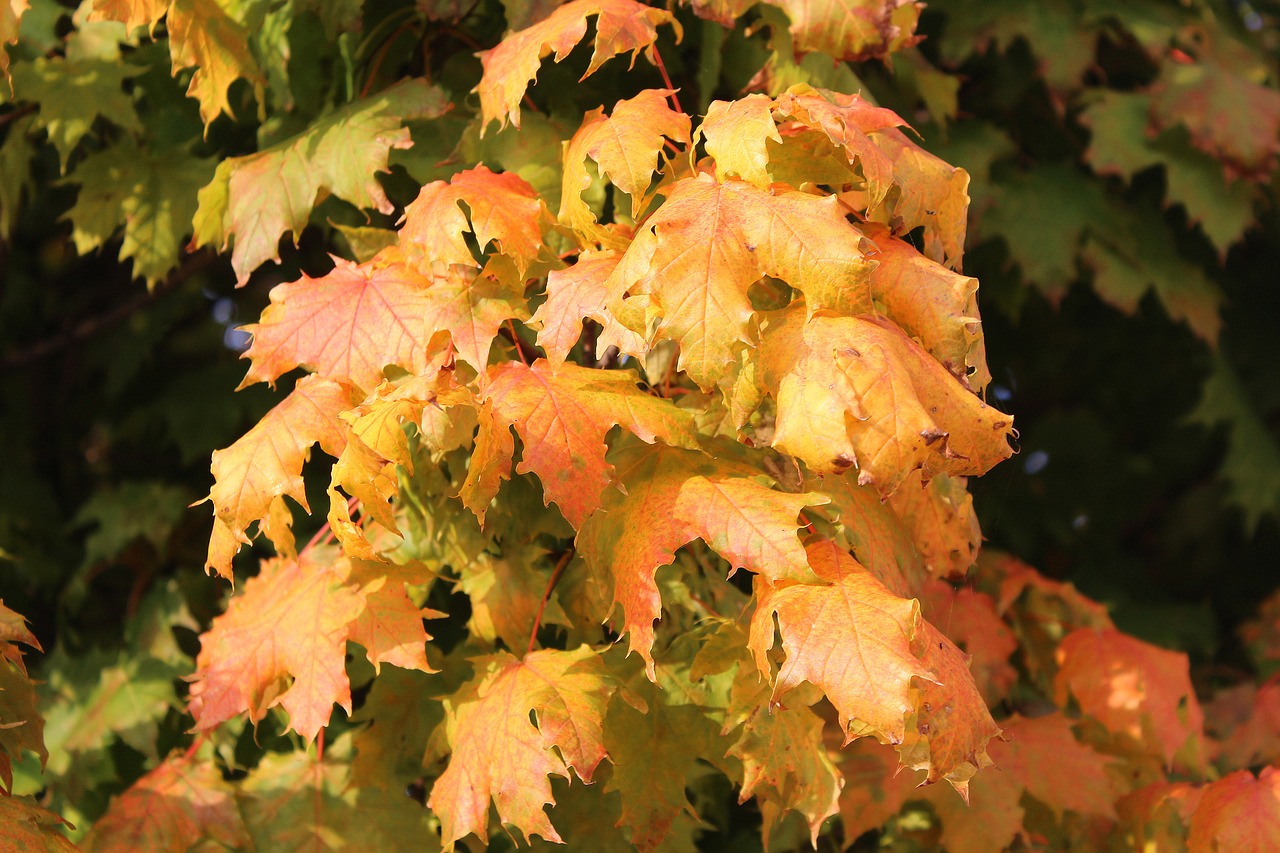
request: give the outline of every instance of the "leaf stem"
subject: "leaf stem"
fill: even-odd
[[[530,362],[526,355],[513,323],[510,318],[505,321],[508,333],[516,349],[519,359],[525,366],[529,366]]]
[[[537,632],[540,627],[545,607],[552,592],[562,576],[564,571],[575,552],[575,546],[571,545],[562,555],[554,568],[539,606],[530,635],[526,655],[531,654],[536,643]]]
[[[360,93],[361,98],[366,98],[372,88],[382,64],[390,48],[401,34],[405,32],[418,21],[412,17],[402,23],[390,34],[380,47],[374,57]]]
[[[679,101],[676,89],[668,73],[659,51],[655,43],[653,47],[654,64],[658,69],[669,92],[669,98],[675,111],[682,113],[684,112]]]

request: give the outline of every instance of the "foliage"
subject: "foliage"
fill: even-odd
[[[50,0],[0,6],[0,68],[13,93],[0,113],[0,225],[13,272],[0,318],[15,330],[5,368],[39,364],[67,348],[61,379],[39,371],[5,376],[5,399],[54,399],[5,414],[10,460],[0,543],[15,565],[0,616],[0,829],[25,849],[475,848],[559,842],[586,849],[1019,847],[1269,849],[1277,843],[1277,606],[1268,578],[1221,579],[1219,608],[1240,640],[1222,651],[1150,628],[1174,603],[1134,600],[1112,579],[1124,537],[1189,518],[1217,544],[1274,539],[1280,496],[1275,394],[1258,388],[1273,355],[1255,269],[1274,269],[1280,118],[1273,9],[1172,4],[903,2],[646,5],[632,0],[448,3],[86,2],[72,14]],[[1112,408],[1135,409],[1134,387],[1089,370],[1128,339],[1153,343],[1139,423],[1098,424],[1040,389],[1091,381]],[[1114,608],[983,543],[977,517],[1001,513],[999,541],[1054,568],[1062,555]],[[1061,493],[1106,466],[1113,505]],[[987,368],[992,329],[1012,348],[1007,369]],[[1102,560],[1063,531],[1095,524]],[[56,320],[57,337],[31,343],[28,316]],[[1229,678],[1191,668],[1218,653],[1236,665]],[[1212,484],[1220,475],[1241,515],[1217,511]],[[238,309],[258,315],[248,345],[231,330]],[[1188,558],[1222,574],[1228,546]],[[1006,403],[1019,410],[1022,462],[1009,473],[1016,434]],[[1203,425],[1227,425],[1225,453]]]

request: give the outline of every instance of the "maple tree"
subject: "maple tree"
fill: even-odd
[[[25,849],[422,849],[561,843],[588,849],[690,850],[746,828],[765,849],[871,845],[904,849],[1184,845],[1191,850],[1271,850],[1279,837],[1275,598],[1241,632],[1256,675],[1225,685],[1194,680],[1189,656],[1125,632],[1104,605],[983,543],[977,485],[1016,451],[1006,382],[991,371],[969,244],[1004,240],[1003,266],[1059,301],[1080,270],[1103,301],[1132,313],[1148,293],[1197,345],[1218,346],[1195,418],[1232,429],[1222,469],[1250,526],[1280,513],[1278,446],[1226,353],[1222,288],[1177,243],[1190,232],[1210,264],[1226,262],[1274,194],[1280,123],[1274,68],[1210,7],[1163,9],[1147,18],[1030,3],[997,12],[942,0],[931,23],[911,0],[650,5],[644,2],[301,4],[85,1],[72,16],[50,0],[0,5],[0,70],[10,93],[0,117],[0,233],[8,234],[42,186],[76,193],[64,210],[76,253],[107,249],[156,295],[222,256],[236,286],[264,296],[243,330],[248,427],[219,440],[196,508],[208,581],[136,575],[119,649],[72,654],[80,628],[69,620],[33,678],[26,659],[44,650],[22,616],[0,603],[0,835]],[[1001,169],[988,115],[960,116],[960,77],[1023,50],[1050,114],[1087,135],[1071,163],[1046,159]],[[100,564],[142,541],[164,554],[192,494],[138,483],[81,510],[101,528],[59,606],[80,608]]]

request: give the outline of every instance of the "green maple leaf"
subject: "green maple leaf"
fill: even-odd
[[[101,247],[123,227],[123,240],[119,254],[120,261],[133,260],[133,273],[153,286],[178,264],[196,206],[197,193],[208,179],[214,165],[211,160],[196,158],[183,149],[140,148],[127,135],[108,148],[88,155],[65,180],[81,185],[76,203],[66,216],[73,224],[72,236],[78,252],[86,253]]]
[[[45,128],[50,142],[57,148],[64,172],[72,153],[101,116],[130,133],[142,133],[143,129],[136,112],[132,96],[124,91],[124,82],[142,71],[116,59],[88,58],[73,61],[57,57],[49,58],[41,57],[29,63],[19,63],[12,69],[13,85],[17,98],[39,104],[36,126]]]
[[[1221,254],[1242,237],[1245,230],[1254,220],[1253,206],[1254,188],[1244,181],[1229,181],[1220,161],[1191,145],[1185,133],[1173,130],[1152,136],[1151,97],[1144,93],[1095,92],[1095,100],[1082,114],[1082,120],[1092,128],[1092,137],[1085,157],[1097,172],[1130,176],[1149,167],[1158,165],[1164,167],[1168,199],[1185,207],[1191,219],[1199,224]]]
[[[330,193],[359,207],[369,207],[388,214],[393,209],[375,174],[388,169],[388,151],[412,144],[403,121],[441,116],[449,107],[443,91],[421,80],[409,79],[371,97],[346,106],[317,121],[302,133],[258,153],[222,160],[211,182],[199,191],[199,206],[194,216],[194,246],[212,245],[223,251],[234,242],[231,261],[240,284],[246,282],[250,273],[266,260],[278,260],[278,241],[285,233],[301,234],[315,205]]]

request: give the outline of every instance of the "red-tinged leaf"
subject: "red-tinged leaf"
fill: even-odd
[[[990,816],[982,806],[985,802],[998,813],[1021,810],[1017,804],[1024,790],[1046,806],[1060,819],[1064,811],[1116,819],[1114,803],[1119,791],[1107,768],[1113,760],[1078,741],[1071,728],[1071,721],[1060,712],[1035,718],[1013,717],[1001,722],[1007,738],[992,741],[988,749],[995,768],[976,777],[971,784],[969,831],[974,839],[992,843],[992,836],[983,832],[984,821]],[[950,840],[957,828],[953,822],[944,824],[944,833]],[[1002,776],[1013,782],[1013,786],[1001,785],[997,778]],[[1003,803],[997,802],[1001,796],[1010,797]]]
[[[1266,766],[1256,778],[1250,771],[1240,770],[1206,786],[1195,810],[1191,816],[1188,853],[1217,853],[1224,850],[1233,853],[1266,853],[1280,848],[1280,769]]]
[[[476,89],[479,95],[484,126],[497,119],[504,127],[509,119],[516,127],[520,126],[520,103],[543,58],[553,53],[556,62],[561,62],[586,35],[588,17],[594,16],[596,33],[591,61],[582,79],[593,74],[607,59],[630,51],[634,55],[643,50],[647,58],[653,60],[653,44],[657,37],[656,27],[667,22],[676,30],[677,38],[681,35],[680,26],[669,12],[629,0],[571,0],[543,20],[526,29],[509,35],[494,48],[479,54],[484,68],[483,76]]]
[[[931,674],[919,682],[915,713],[908,723],[906,737],[899,749],[903,765],[928,772],[927,782],[932,783],[945,778],[960,795],[967,798],[969,781],[977,772],[993,763],[987,752],[988,743],[1002,734],[1001,729],[995,722],[973,679],[967,656],[930,623],[921,619],[915,640],[923,651],[921,659]]]
[[[1245,767],[1276,763],[1280,758],[1280,683],[1273,679],[1259,687],[1247,683],[1220,693],[1206,709],[1206,722],[1222,737],[1218,757],[1226,767]]]
[[[841,749],[839,767],[844,783],[839,802],[840,817],[846,839],[855,839],[867,832],[882,827],[888,819],[899,813],[906,801],[920,798],[919,786],[924,775],[900,766],[898,756],[893,747],[870,737],[862,737]],[[831,727],[827,733],[835,732],[834,745],[838,745],[845,736]]]
[[[580,195],[593,181],[585,166],[587,158],[597,163],[600,175],[630,196],[630,213],[634,219],[643,212],[655,172],[660,164],[665,140],[684,145],[690,143],[690,118],[670,108],[667,101],[672,91],[649,89],[615,105],[611,116],[605,117],[602,108],[588,112],[581,126],[565,148],[559,221],[577,231],[584,243],[596,242],[623,247],[626,241],[599,224]]]
[[[523,287],[462,265],[454,265],[443,275],[436,276],[425,294],[426,309],[425,320],[426,333],[429,337],[447,330],[460,358],[482,373],[487,365],[491,347],[501,325],[509,319],[525,320],[530,316],[522,293]]]
[[[199,101],[201,115],[206,127],[222,113],[235,117],[227,98],[227,91],[236,80],[243,78],[250,83],[259,102],[263,100],[265,78],[249,49],[249,34],[244,22],[232,16],[230,8],[212,0],[173,0],[169,9],[167,23],[174,76],[183,69],[197,65],[186,93]],[[139,17],[154,10],[139,10],[128,17]]]
[[[1108,730],[1132,739],[1169,764],[1180,753],[1191,767],[1198,768],[1203,762],[1203,713],[1190,681],[1188,659],[1184,653],[1167,651],[1112,629],[1096,630],[1081,628],[1064,637],[1057,653],[1059,669],[1054,682],[1056,700],[1061,706],[1073,695],[1083,712],[1099,720]]]
[[[886,227],[877,223],[867,223],[862,229],[875,245],[875,252],[869,256],[880,262],[869,279],[873,296],[885,308],[887,315],[971,390],[981,392],[990,380],[985,354],[985,346],[977,300],[978,280],[956,273],[920,254],[908,243],[893,236]]]
[[[867,317],[806,316],[804,304],[767,314],[761,344],[762,384],[778,402],[773,446],[804,461],[815,472],[840,474],[857,465],[859,484],[873,485],[887,497],[916,469],[960,475],[980,475],[1011,454],[1012,418],[983,403],[891,322]]]
[[[925,585],[920,599],[923,614],[931,623],[944,629],[944,633],[969,655],[969,667],[986,703],[993,707],[1006,698],[1017,678],[1017,672],[1009,660],[1018,646],[1017,638],[997,612],[994,599],[985,593],[967,587],[955,588],[941,580],[932,580]]]
[[[1263,180],[1275,167],[1280,148],[1280,92],[1235,73],[1220,61],[1205,61],[1192,64],[1165,62],[1152,98],[1152,113],[1157,124],[1163,128],[1184,124],[1196,146],[1223,161],[1230,175]]]
[[[75,853],[81,849],[71,842],[61,830],[67,823],[62,818],[39,806],[32,798],[22,797],[0,796],[0,838],[6,853]],[[0,53],[4,44],[0,43]]]
[[[236,803],[233,786],[225,781],[219,768],[205,757],[174,754],[141,778],[112,801],[105,815],[97,821],[82,845],[83,849],[95,853],[142,851],[168,851],[183,853],[202,842],[214,842],[233,849],[246,848],[250,842]]]
[[[21,643],[39,651],[43,650],[35,635],[28,629],[25,617],[5,606],[0,599],[0,656],[14,665],[23,676],[27,674],[22,651],[15,645]]]
[[[719,725],[698,704],[681,704],[677,690],[663,690],[643,681],[629,697],[620,690],[610,703],[605,721],[604,742],[613,770],[605,787],[606,792],[620,791],[622,811],[619,825],[628,828],[633,849],[646,853],[657,850],[667,838],[680,815],[693,812],[685,790],[690,774],[698,768],[700,757],[712,761],[730,746],[719,732]],[[639,710],[632,701],[646,710]]]
[[[596,343],[596,351],[602,353],[610,346],[616,346],[619,352],[639,358],[648,350],[644,338],[617,320],[608,305],[609,297],[608,281],[621,257],[612,251],[599,253],[583,252],[573,266],[549,272],[546,290],[547,296],[530,321],[530,325],[538,329],[537,343],[545,350],[548,361],[553,368],[559,368],[581,336],[584,318],[589,318],[603,326]]]
[[[426,660],[426,644],[431,638],[424,628],[423,619],[444,618],[447,614],[416,606],[411,600],[406,587],[426,583],[435,576],[416,567],[350,559],[347,584],[358,587],[358,596],[364,600],[365,606],[350,626],[349,639],[364,647],[369,661],[377,673],[384,662],[406,669],[414,669],[429,673],[435,671]]]
[[[43,768],[49,757],[44,738],[45,722],[39,710],[35,684],[29,677],[23,654],[17,644],[24,644],[38,651],[43,651],[36,638],[27,627],[24,617],[7,607],[0,600],[0,796],[0,802],[9,800],[13,787],[12,763],[14,759],[21,759],[24,751],[29,751],[38,756]],[[26,819],[16,811],[12,819],[18,823]],[[4,819],[0,817],[0,829]]]
[[[259,574],[245,583],[242,593],[231,600],[226,613],[214,619],[211,629],[201,636],[201,649],[190,689],[190,709],[197,731],[206,731],[246,711],[255,723],[277,704],[290,714],[290,727],[309,742],[328,723],[335,703],[351,713],[350,685],[345,670],[345,654],[352,624],[365,608],[365,596],[346,583],[346,564],[326,565],[313,558],[265,561]]]
[[[229,557],[236,552],[229,547],[228,534],[236,542],[248,544],[249,539],[244,530],[251,524],[268,517],[272,501],[286,494],[309,511],[301,470],[312,444],[319,443],[323,450],[333,456],[339,456],[346,444],[345,426],[336,416],[355,402],[349,388],[329,379],[311,376],[301,379],[290,394],[231,447],[213,452],[211,470],[216,480],[208,498],[213,502],[217,526],[211,544],[207,566],[227,578],[231,577]]]
[[[941,474],[922,485],[914,472],[890,498],[890,504],[911,532],[915,546],[926,566],[935,576],[964,576],[975,561],[982,543],[982,534],[965,479]]]
[[[123,23],[129,32],[140,26],[146,26],[150,31],[168,11],[170,6],[170,0],[92,0],[84,20],[91,21],[111,20]]]
[[[194,219],[193,246],[211,245],[224,251],[234,238],[231,260],[240,286],[246,283],[251,273],[265,261],[279,259],[278,246],[281,236],[292,231],[295,241],[309,221],[314,206],[330,193],[359,207],[391,214],[393,207],[376,175],[388,169],[388,156],[392,148],[408,148],[412,142],[404,121],[438,117],[450,108],[442,90],[417,79],[408,79],[366,99],[356,101],[311,124],[306,131],[254,154],[226,158],[219,164],[213,180],[199,192],[199,206]]]
[[[614,687],[598,654],[585,646],[573,651],[541,650],[518,659],[504,652],[475,660],[477,677],[446,702],[451,753],[447,769],[434,784],[428,805],[441,819],[442,842],[448,847],[471,833],[487,843],[491,799],[502,822],[517,827],[526,839],[534,835],[555,842],[562,841],[543,809],[553,802],[549,774],[570,778],[569,769],[587,783],[605,754],[602,729],[605,710]]]
[[[904,739],[906,717],[916,709],[912,679],[932,678],[926,663],[917,656],[913,642],[921,623],[919,607],[916,601],[895,596],[849,555],[816,542],[808,547],[809,563],[824,585],[793,583],[772,584],[756,581],[757,606],[751,621],[749,644],[761,674],[773,674],[768,652],[775,644],[775,617],[785,659],[775,681],[772,702],[779,702],[789,691],[806,681],[820,688],[835,707],[847,741],[869,734],[897,743]]]
[[[769,157],[768,140],[781,144],[782,140],[772,114],[774,103],[768,96],[761,94],[750,94],[742,98],[728,102],[718,100],[711,102],[697,133],[704,138],[707,152],[715,160],[717,178],[723,182],[731,175],[759,187],[768,188],[774,181],[768,170]]]
[[[737,342],[755,343],[748,288],[764,275],[776,277],[806,293],[811,310],[828,307],[847,314],[872,310],[868,280],[872,265],[864,258],[862,234],[847,222],[835,198],[785,191],[774,194],[735,179],[721,185],[708,174],[674,183],[666,192],[666,201],[645,223],[619,263],[609,284],[612,303],[626,293],[652,295],[651,311],[660,317],[657,334],[680,343],[679,367],[705,389],[727,376]]]
[[[659,445],[653,448],[640,448],[619,459],[619,478],[627,491],[609,493],[600,511],[589,517],[581,528],[575,543],[594,574],[612,578],[614,607],[623,607],[623,632],[629,634],[630,649],[645,659],[650,677],[655,677],[651,650],[654,636],[653,622],[661,616],[661,599],[653,572],[673,561],[676,549],[700,538],[729,563],[732,569],[746,568],[772,581],[814,578],[797,533],[799,512],[805,507],[825,503],[827,499],[815,493],[789,494],[769,489],[751,478],[754,471],[693,452]]]
[[[481,165],[455,174],[450,182],[436,181],[424,186],[415,200],[406,207],[400,232],[400,243],[409,259],[422,263],[437,274],[447,271],[452,265],[483,266],[475,259],[464,235],[472,234],[482,253],[487,251],[490,243],[496,243],[496,251],[511,259],[521,277],[541,250],[544,206],[534,189],[514,172],[495,173]]]
[[[649,444],[661,439],[666,444],[692,447],[698,445],[692,415],[663,399],[639,391],[635,376],[628,371],[601,371],[566,364],[554,373],[547,361],[539,360],[531,367],[511,362],[491,371],[485,394],[494,411],[494,420],[480,419],[483,440],[500,441],[493,436],[483,437],[484,430],[507,431],[513,424],[525,445],[517,473],[536,473],[542,484],[546,503],[556,502],[565,518],[576,528],[601,504],[601,494],[612,481],[612,466],[605,461],[605,434],[617,424]],[[496,492],[473,486],[470,473],[462,491],[470,497],[466,504],[479,514]],[[496,489],[498,481],[494,473],[506,476],[499,460],[484,467],[480,476],[489,478],[489,489]],[[500,459],[486,451],[485,459]]]
[[[270,293],[271,302],[257,323],[242,328],[253,335],[253,343],[244,355],[252,364],[240,387],[262,381],[273,383],[278,377],[302,364],[320,375],[370,392],[381,382],[384,367],[393,365],[415,374],[426,370],[429,335],[424,319],[428,304],[425,293],[432,281],[407,264],[399,250],[393,246],[365,264],[355,264],[335,257],[335,268],[325,275],[277,285]]]

